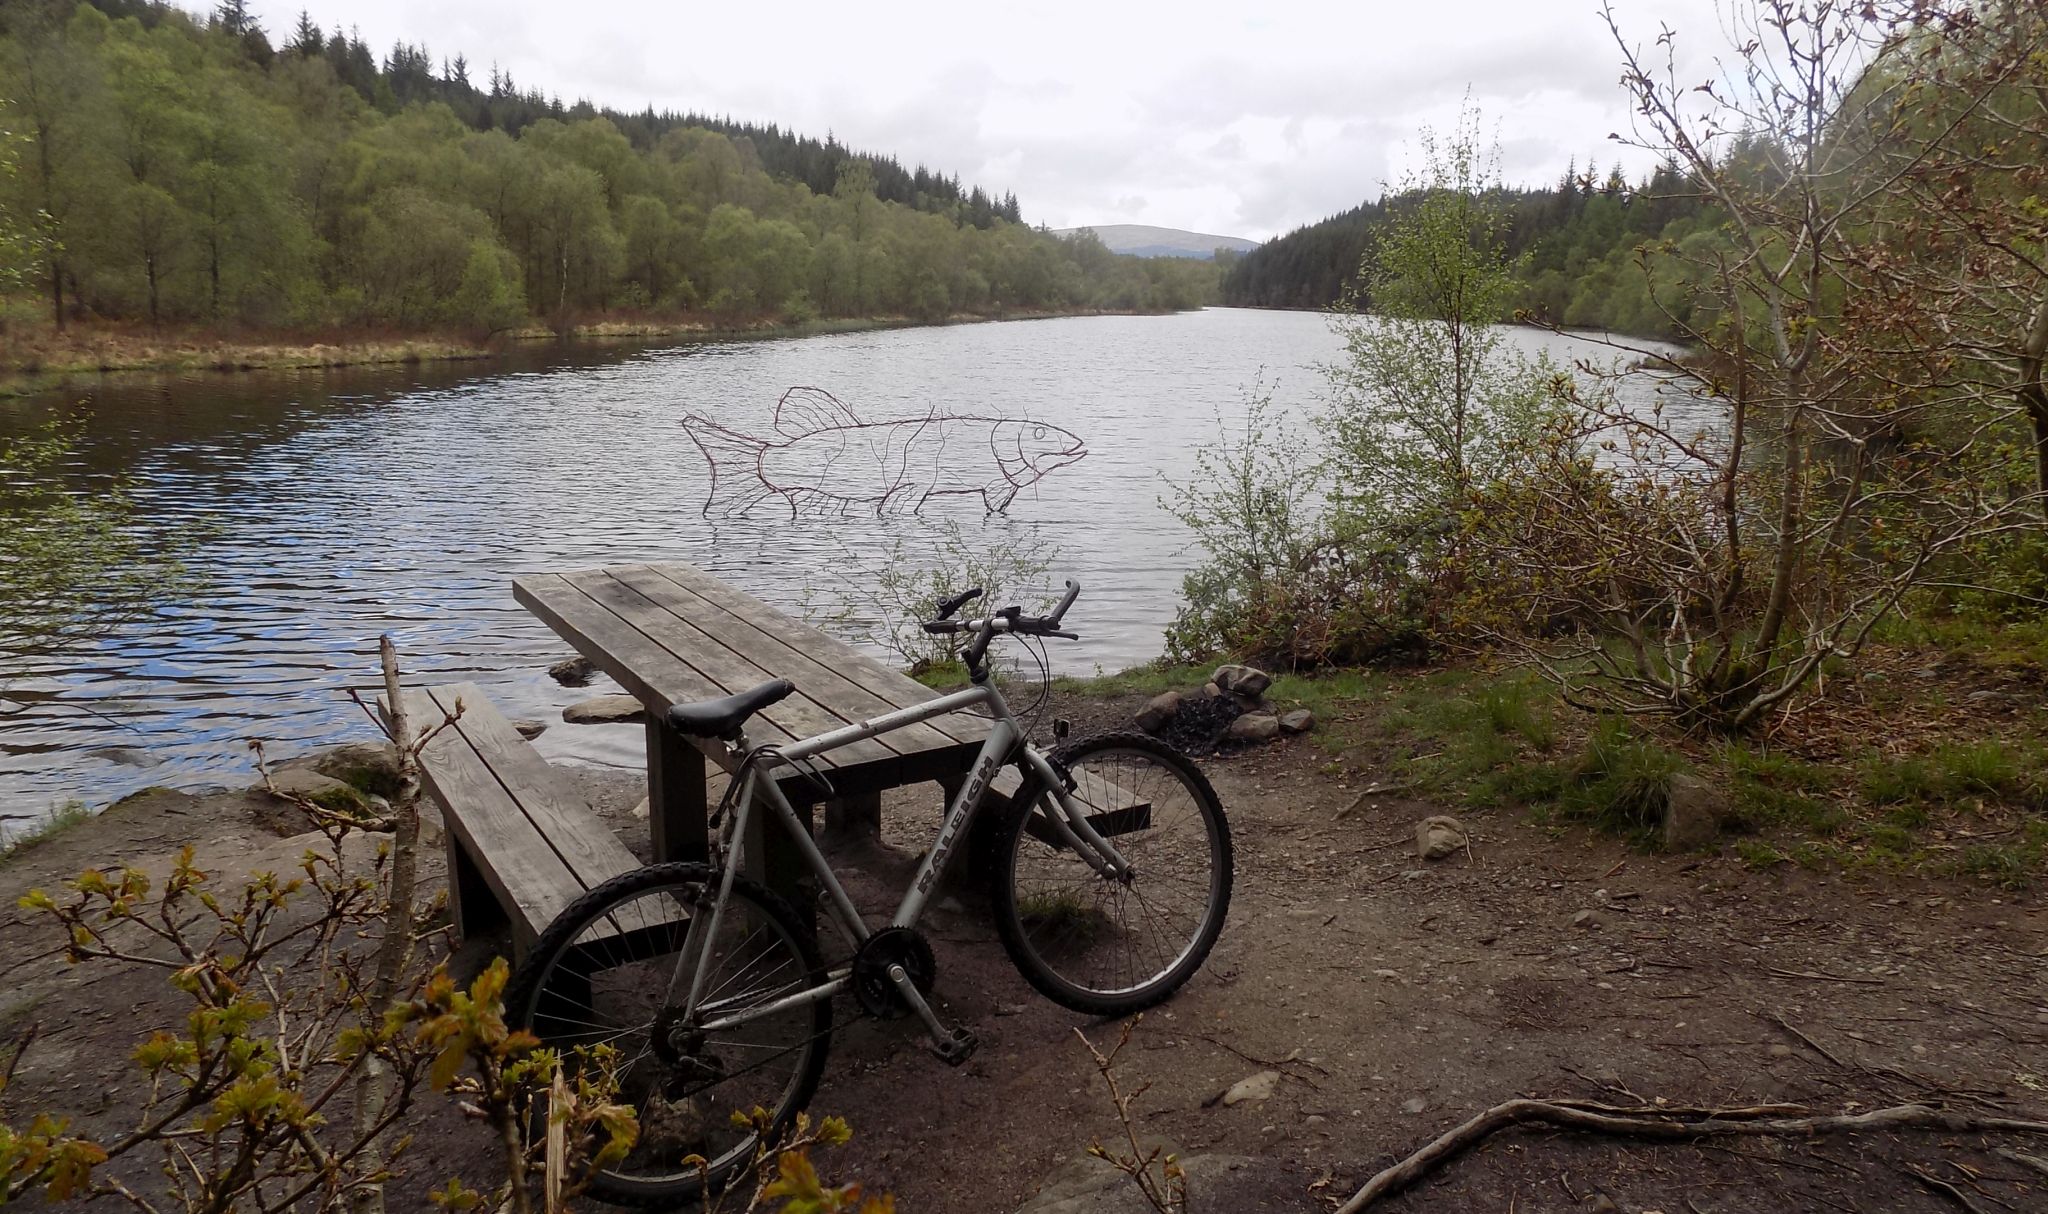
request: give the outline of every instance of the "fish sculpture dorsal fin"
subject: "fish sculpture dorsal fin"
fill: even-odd
[[[796,387],[788,390],[778,402],[772,428],[791,440],[822,431],[861,427],[862,423],[849,407],[825,390],[812,387]]]

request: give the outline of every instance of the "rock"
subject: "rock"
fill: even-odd
[[[1416,846],[1418,856],[1425,860],[1442,859],[1467,847],[1468,836],[1462,825],[1456,818],[1446,815],[1436,815],[1425,819],[1417,825]]]
[[[1212,676],[1212,681],[1222,690],[1255,700],[1270,687],[1272,680],[1270,675],[1258,669],[1238,664],[1226,664],[1218,667]]]
[[[1284,732],[1295,734],[1311,731],[1315,726],[1315,719],[1313,713],[1306,709],[1296,709],[1281,715],[1279,721]]]
[[[1169,691],[1151,699],[1136,715],[1136,725],[1147,733],[1157,733],[1176,716],[1180,708],[1181,696],[1179,692]]]
[[[643,797],[629,812],[629,816],[638,820],[648,820],[651,812],[651,798]]]
[[[395,793],[402,785],[396,749],[386,741],[345,744],[323,752],[312,761],[312,769],[364,791],[384,795]],[[416,731],[424,723],[409,723]]]
[[[1220,1099],[1227,1108],[1242,1103],[1263,1101],[1274,1095],[1282,1075],[1276,1070],[1265,1070],[1241,1080],[1228,1089]]]
[[[1413,1115],[1418,1115],[1427,1110],[1427,1103],[1423,1098],[1417,1097],[1404,1102],[1401,1106],[1401,1111],[1406,1114]]]
[[[287,768],[272,773],[269,790],[283,798],[303,798],[330,810],[341,811],[370,809],[369,799],[356,787],[315,770],[304,768]]]
[[[1587,1206],[1588,1214],[1621,1214],[1620,1209],[1613,1199],[1602,1193],[1596,1193],[1591,1196],[1589,1205]]]
[[[1228,734],[1233,739],[1251,742],[1268,742],[1278,737],[1281,731],[1281,724],[1278,718],[1270,714],[1258,713],[1249,713],[1238,717],[1229,725]]]
[[[513,722],[514,727],[521,737],[530,741],[544,733],[549,727],[546,722],[528,719]]]
[[[1131,1179],[1107,1161],[1086,1155],[1071,1160],[1048,1175],[1041,1184],[1037,1195],[1021,1207],[1016,1214],[1148,1214],[1152,1209]]]
[[[1794,1052],[1791,1047],[1782,1043],[1774,1043],[1769,1047],[1768,1052],[1769,1057],[1774,1060],[1780,1060],[1790,1058]]]
[[[1572,915],[1571,926],[1584,930],[1593,930],[1602,926],[1602,921],[1593,910],[1582,910]]]
[[[578,656],[555,663],[547,669],[548,675],[563,686],[578,687],[586,686],[596,674],[595,664],[589,658]]]
[[[1698,850],[1712,844],[1731,815],[1730,804],[1725,794],[1690,773],[1680,773],[1672,778],[1663,822],[1661,841],[1664,850],[1677,852]]]
[[[562,713],[564,721],[573,724],[584,724],[640,721],[644,719],[644,708],[635,697],[628,695],[608,695],[593,698],[565,708]]]
[[[1218,698],[1224,694],[1223,690],[1214,681],[1205,683],[1200,693],[1204,698],[1211,699]]]
[[[89,756],[120,765],[139,768],[153,767],[160,764],[161,760],[143,751],[131,747],[112,746],[92,749],[86,752]]]
[[[1278,1160],[1216,1154],[1185,1154],[1167,1140],[1140,1134],[1138,1154],[1143,1157],[1158,1151],[1160,1159],[1175,1155],[1186,1186],[1185,1214],[1232,1214],[1266,1205],[1270,1194],[1297,1188]],[[1037,1194],[1020,1207],[1016,1214],[1154,1214],[1155,1209],[1128,1176],[1107,1161],[1086,1154],[1059,1167],[1040,1183]],[[1119,1134],[1104,1143],[1113,1152],[1126,1155],[1130,1150]]]

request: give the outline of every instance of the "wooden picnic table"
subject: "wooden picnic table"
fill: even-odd
[[[665,724],[669,706],[736,693],[773,678],[788,678],[798,691],[750,720],[747,736],[755,744],[795,741],[936,698],[936,693],[842,642],[685,563],[660,563],[538,574],[514,579],[515,598],[645,705],[652,843],[656,862],[706,856],[706,755],[730,773],[740,757],[717,740],[685,738]],[[930,781],[957,788],[988,732],[988,721],[976,715],[955,712],[821,755],[814,762],[832,788],[828,797],[811,776],[785,768],[780,777],[783,792],[802,811],[824,800],[854,820],[878,819],[881,792],[901,785]],[[792,877],[793,849],[780,848],[774,832],[747,844],[774,884],[786,886]]]

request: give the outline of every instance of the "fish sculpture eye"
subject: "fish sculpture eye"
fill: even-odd
[[[1045,436],[1045,429],[1042,425],[1034,427],[1033,435],[1034,439],[1043,440]]]

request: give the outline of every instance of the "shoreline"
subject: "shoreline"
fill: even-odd
[[[63,354],[17,353],[18,339],[0,343],[0,398],[32,396],[62,390],[87,380],[210,371],[220,373],[308,371],[494,361],[549,344],[629,342],[674,343],[767,340],[900,329],[1100,316],[1163,316],[1175,313],[1106,309],[1022,310],[993,314],[961,313],[936,321],[903,316],[832,318],[795,322],[779,319],[723,324],[708,320],[603,320],[574,326],[564,334],[543,326],[524,327],[478,341],[429,331],[400,336],[326,334],[327,340],[289,341],[287,333],[264,337],[233,337],[203,330],[169,331],[158,335],[111,328],[39,332],[36,337],[65,346]]]

